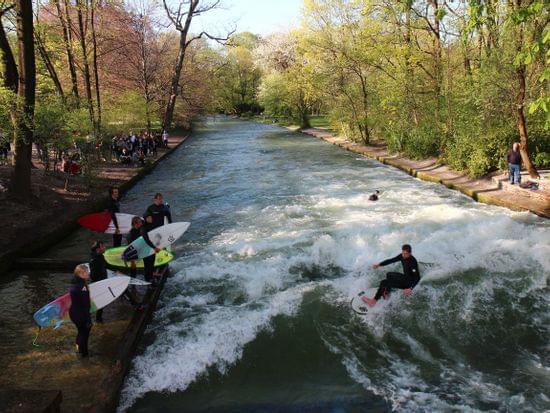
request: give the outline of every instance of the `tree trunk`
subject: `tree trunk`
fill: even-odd
[[[516,76],[518,83],[518,88],[516,96],[516,105],[515,109],[516,117],[520,139],[520,151],[524,167],[528,170],[529,174],[532,178],[540,178],[540,176],[530,159],[528,149],[528,135],[524,111],[526,88],[526,65],[522,62],[516,66]],[[523,23],[519,23],[515,29],[515,48],[518,55],[523,50],[524,42]],[[520,10],[522,7],[522,0],[515,0],[514,6],[516,10]]]
[[[181,31],[180,34],[180,44],[177,58],[172,77],[170,92],[163,122],[163,130],[167,130],[171,127],[172,123],[176,100],[178,93],[179,86],[179,82],[183,65],[186,49],[186,43],[187,31]]]
[[[28,200],[31,195],[31,164],[33,133],[33,126],[36,80],[34,45],[32,0],[16,0],[17,22],[17,32],[19,55],[19,79],[18,94],[20,98],[21,108],[19,112],[15,141],[14,168],[10,184],[10,191],[17,197],[23,200]]]
[[[96,134],[96,139],[100,139],[102,117],[101,108],[100,89],[98,69],[97,56],[97,43],[95,27],[95,10],[97,3],[92,0],[91,3],[91,27],[92,33],[93,55],[93,63],[94,77],[96,96],[97,113]]]
[[[82,4],[82,0],[76,0],[77,12],[79,29],[81,50],[82,52],[83,63],[87,102],[89,111],[90,120],[95,132],[95,118],[92,94],[91,88],[90,71],[88,62],[88,58],[86,40],[86,35],[84,25],[84,21],[82,11],[83,6]]]
[[[7,38],[6,33],[1,20],[2,15],[0,12],[0,56],[2,59],[2,64],[0,68],[3,68],[2,75],[4,86],[14,93],[17,93],[18,87],[19,77],[15,60],[13,53]]]
[[[64,92],[56,70],[54,66],[46,49],[45,45],[37,31],[35,31],[35,37],[36,45],[38,49],[42,59],[55,86],[60,97],[64,100]]]
[[[71,22],[70,17],[69,11],[68,0],[64,0],[64,11],[61,10],[60,0],[56,0],[56,5],[58,16],[62,26],[63,36],[67,57],[72,86],[72,93],[76,100],[78,105],[79,95],[77,77],[72,46]]]

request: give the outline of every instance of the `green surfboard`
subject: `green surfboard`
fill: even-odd
[[[125,262],[121,257],[123,252],[126,248],[126,246],[120,246],[122,247],[111,248],[106,250],[104,254],[105,259],[108,264],[114,267],[123,268],[130,268],[130,262]],[[162,250],[156,254],[155,263],[155,267],[161,266],[169,263],[174,258],[173,254],[166,250]],[[136,260],[136,268],[140,269],[144,269],[144,264],[142,259]]]

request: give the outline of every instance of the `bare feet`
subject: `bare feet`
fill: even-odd
[[[370,307],[374,307],[378,301],[373,298],[369,298],[365,296],[362,296],[361,298],[363,302],[364,302]]]

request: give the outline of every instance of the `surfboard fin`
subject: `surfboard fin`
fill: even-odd
[[[57,320],[55,327],[54,325],[54,330],[58,329],[63,324],[63,320],[59,320],[58,322]]]

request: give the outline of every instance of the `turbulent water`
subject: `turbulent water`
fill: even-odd
[[[309,137],[268,125],[224,120],[210,121],[154,172],[134,188],[124,199],[123,212],[142,212],[154,192],[162,190],[176,219],[193,222],[187,234],[175,245],[176,261],[140,354],[135,358],[120,400],[119,411],[233,411],[237,412],[308,411],[344,412],[367,411],[543,411],[550,408],[549,288],[550,262],[550,223],[532,215],[480,204],[442,186],[417,180],[399,171]],[[411,297],[396,293],[364,317],[352,314],[348,302],[359,290],[375,286],[386,271],[401,270],[400,265],[373,270],[370,265],[399,253],[402,243],[410,243],[421,266],[422,280]],[[368,202],[370,192],[380,189],[380,201]]]

